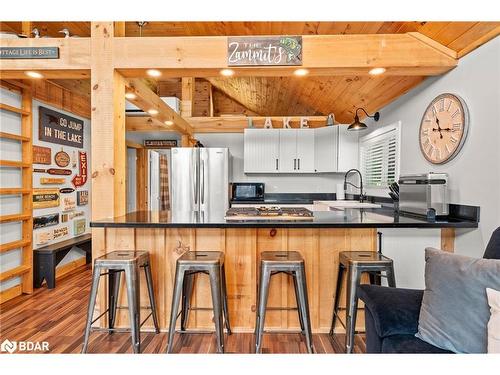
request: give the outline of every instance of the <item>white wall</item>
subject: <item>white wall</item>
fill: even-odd
[[[249,181],[254,182],[265,182],[266,192],[271,193],[335,193],[337,183],[343,183],[344,173],[312,174],[251,174],[245,175],[243,171],[244,167],[243,159],[244,149],[243,133],[204,133],[194,135],[205,147],[229,147],[232,158],[232,182],[239,182]]]
[[[478,230],[458,230],[455,246],[456,253],[480,257],[493,230],[500,225],[500,36],[460,59],[455,69],[441,76],[429,78],[416,88],[381,110],[381,120],[377,123],[370,123],[369,130],[401,120],[401,173],[438,172],[449,173],[450,203],[481,206],[481,219]],[[427,106],[435,96],[446,92],[458,94],[467,102],[470,113],[470,128],[468,137],[460,153],[451,161],[443,165],[433,165],[426,161],[419,149],[418,134],[421,117]]]

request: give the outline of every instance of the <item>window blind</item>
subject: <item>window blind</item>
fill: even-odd
[[[365,184],[367,187],[385,187],[392,182],[397,181],[399,172],[399,129],[392,127],[390,130],[373,136],[369,135],[360,140],[360,152],[361,170]]]

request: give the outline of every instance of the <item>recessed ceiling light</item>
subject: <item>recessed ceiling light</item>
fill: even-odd
[[[166,120],[164,123],[169,126],[173,125],[174,123],[174,122],[170,120]]]
[[[150,115],[156,115],[160,112],[158,110],[154,109],[149,109],[148,112]]]
[[[222,69],[220,72],[221,75],[226,76],[231,76],[235,74],[234,70],[230,69]]]
[[[369,72],[370,75],[378,75],[383,74],[386,70],[386,69],[382,67],[378,67],[376,68],[372,68]]]
[[[304,68],[299,68],[294,71],[294,75],[299,76],[304,76],[308,74],[309,74],[309,70]]]
[[[31,78],[39,79],[43,78],[43,75],[41,73],[34,71],[26,71],[25,74]]]
[[[125,92],[125,97],[126,99],[130,99],[132,100],[136,98],[136,95],[135,94],[131,92],[127,92],[126,94]]]
[[[146,72],[149,76],[153,77],[157,77],[161,76],[162,73],[158,70],[154,69],[148,69]]]

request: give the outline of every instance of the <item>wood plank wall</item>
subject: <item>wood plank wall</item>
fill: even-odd
[[[259,255],[262,251],[273,250],[293,250],[301,252],[305,259],[312,327],[315,332],[328,332],[330,328],[339,252],[351,250],[376,250],[376,229],[277,229],[274,236],[270,229],[243,228],[239,229],[202,228],[196,229],[186,228],[146,229],[106,228],[105,252],[110,252],[117,249],[126,250],[146,250],[150,252],[152,260],[153,281],[159,310],[160,329],[165,330],[168,324],[175,271],[176,259],[185,251],[204,250],[225,252],[225,260],[231,324],[236,332],[252,332],[254,328],[258,277],[258,268]],[[285,275],[277,275],[272,278],[268,303],[268,307],[296,307],[292,281]],[[299,326],[296,310],[268,310],[266,321],[266,329],[278,331],[297,330]],[[211,298],[207,275],[198,275],[193,296],[193,307],[212,307]],[[191,311],[188,328],[202,331],[213,330],[212,312],[204,310]],[[141,305],[147,305],[147,292],[143,275],[141,275]],[[124,326],[128,324],[127,312],[121,310],[118,323]],[[122,283],[121,304],[126,304],[125,288]],[[360,313],[358,319],[358,327],[363,328],[363,314]],[[149,320],[144,328],[151,328],[152,324]]]

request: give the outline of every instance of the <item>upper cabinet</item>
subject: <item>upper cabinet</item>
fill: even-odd
[[[354,132],[347,132],[347,126],[338,126],[304,129],[244,129],[244,173],[321,173],[344,172],[349,169],[358,167],[358,135]]]
[[[279,173],[279,129],[244,129],[244,173]]]
[[[311,129],[279,129],[279,171],[283,173],[314,173],[314,131]]]

